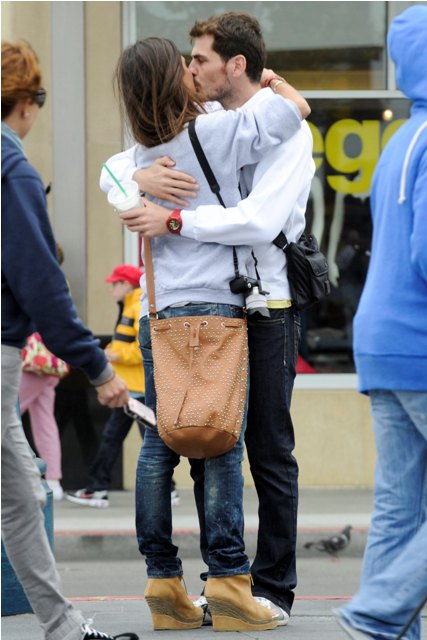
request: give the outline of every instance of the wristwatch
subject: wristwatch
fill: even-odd
[[[180,234],[183,224],[181,216],[181,209],[175,209],[170,215],[166,221],[166,225],[169,232],[173,234]]]

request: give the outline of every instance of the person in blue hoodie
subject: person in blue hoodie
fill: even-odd
[[[338,611],[339,620],[351,638],[420,640],[421,636],[419,612],[427,597],[427,229],[427,6],[414,5],[395,18],[388,34],[389,53],[396,66],[398,87],[412,101],[411,116],[392,138],[383,152],[374,173],[371,204],[373,224],[372,254],[366,282],[354,323],[354,351],[361,392],[369,394],[378,459],[375,476],[373,516],[364,557],[360,589],[350,603]]]
[[[38,469],[31,454],[17,410],[21,365],[21,351],[27,337],[37,329],[49,349],[75,367],[81,368],[95,387],[100,402],[112,408],[123,406],[129,398],[125,382],[117,375],[90,331],[81,323],[69,294],[67,282],[57,260],[55,243],[46,208],[45,190],[38,174],[26,159],[22,141],[35,122],[39,109],[45,102],[46,92],[41,85],[41,71],[36,54],[28,43],[21,41],[16,44],[2,42],[1,71],[1,155],[2,205],[1,276],[1,377],[2,536],[7,554],[43,630],[45,640],[113,640],[113,636],[92,628],[78,611],[63,597],[61,584],[44,526],[43,507],[46,497]],[[139,640],[135,633],[114,636],[126,640]]]

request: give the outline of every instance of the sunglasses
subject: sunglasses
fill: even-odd
[[[41,108],[45,103],[47,94],[46,89],[42,88],[40,88],[40,89],[36,91],[33,97],[33,101]]]

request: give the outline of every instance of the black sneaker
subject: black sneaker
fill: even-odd
[[[77,504],[97,508],[107,508],[109,505],[108,494],[106,490],[96,491],[92,491],[85,488],[72,492],[67,492],[66,499],[71,502]]]
[[[113,636],[109,634],[98,631],[94,629],[87,624],[83,624],[81,628],[82,634],[81,640],[139,640],[139,637],[135,634],[131,632],[127,632]]]

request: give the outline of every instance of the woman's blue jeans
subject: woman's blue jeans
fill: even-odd
[[[145,439],[138,459],[136,485],[136,526],[139,549],[146,558],[148,576],[152,578],[174,577],[182,574],[182,566],[177,547],[172,543],[172,523],[170,485],[174,468],[178,465],[180,457],[165,445],[155,429],[146,429]],[[205,459],[204,516],[206,526],[208,573],[209,577],[221,577],[249,573],[249,561],[244,551],[243,487],[244,483],[241,465],[243,457],[245,418],[240,438],[233,449],[224,455]],[[220,315],[228,317],[243,317],[242,308],[231,305],[204,303],[191,303],[183,307],[169,307],[159,312],[158,317],[165,318],[181,316]],[[139,339],[144,363],[146,386],[146,404],[155,411],[156,405],[150,333],[148,318],[141,318]]]
[[[365,553],[360,590],[347,606],[339,610],[339,614],[353,627],[370,634],[373,638],[394,640],[413,613],[427,595],[427,392],[391,391],[371,391],[370,396],[376,445],[378,457],[375,475],[374,510]],[[420,640],[420,615],[404,635],[405,640]]]

